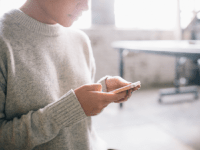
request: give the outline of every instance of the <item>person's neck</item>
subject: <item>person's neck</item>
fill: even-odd
[[[20,10],[29,16],[38,21],[46,24],[56,24],[56,22],[49,17],[48,16],[45,12],[39,5],[36,0],[27,0],[25,4],[24,5],[20,7]]]

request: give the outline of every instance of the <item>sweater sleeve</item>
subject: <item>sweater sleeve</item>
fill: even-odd
[[[82,46],[87,50],[86,54],[87,53],[86,55],[88,55],[88,59],[87,57],[89,63],[88,65],[90,69],[91,75],[91,79],[93,84],[95,82],[96,68],[95,58],[94,57],[92,48],[91,41],[89,38],[84,32],[80,32],[84,40],[82,40],[86,42],[85,43],[84,45],[86,46]]]
[[[89,40],[89,45],[90,55],[90,59],[91,73],[91,77],[93,84],[95,81],[96,67],[96,65],[92,50],[90,41]],[[106,79],[110,76],[106,75],[108,76],[103,77],[99,80],[96,82],[99,83],[102,85],[102,90],[103,92],[107,92],[106,81]]]
[[[2,90],[0,92],[0,149],[31,149],[38,145],[45,143],[51,140],[56,137],[59,132],[62,128],[70,126],[80,121],[86,117],[86,116],[75,96],[73,89],[67,93],[58,101],[36,111],[31,111],[24,115],[19,118],[14,118],[11,120],[7,120],[4,107],[6,102],[5,96]]]
[[[48,142],[58,135],[59,132],[62,128],[71,126],[86,118],[87,117],[84,112],[73,90],[70,90],[57,101],[35,111],[30,110],[28,113],[23,115],[19,117],[15,117],[11,119],[7,119],[7,111],[10,111],[7,108],[6,103],[7,91],[7,81],[6,76],[7,78],[6,58],[3,53],[2,49],[6,45],[0,41],[0,149],[11,150],[15,149],[20,150],[26,150],[33,149],[34,147],[42,144]]]
[[[91,74],[91,79],[93,83],[95,82],[96,66],[96,65],[92,49],[91,42],[89,38],[84,32],[80,32],[81,34],[84,38],[83,38],[86,44],[86,46],[85,46],[88,51],[88,55],[89,57],[88,59],[90,63],[89,66]],[[109,77],[108,75],[104,77],[103,77],[96,82],[99,83],[102,85],[102,90],[103,92],[107,92],[106,81],[107,77]]]
[[[88,37],[88,40],[87,40],[89,52],[90,64],[91,77],[93,84],[95,81],[96,69],[96,65],[93,53],[92,49],[91,42]]]
[[[86,117],[86,116],[79,103],[72,89],[67,93],[58,101],[36,111],[31,111],[24,115],[19,118],[14,118],[11,120],[7,120],[4,107],[6,102],[5,96],[2,90],[0,92],[0,149],[31,149],[38,145],[45,143],[51,140],[56,137],[59,132],[62,128],[70,126],[80,121]]]

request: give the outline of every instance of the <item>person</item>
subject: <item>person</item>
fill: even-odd
[[[28,0],[18,9],[13,9],[5,13],[0,20],[0,150],[32,150],[105,150],[107,148],[103,141],[97,135],[91,121],[91,117],[97,115],[112,102],[119,103],[125,102],[131,95],[132,90],[116,94],[109,92],[117,88],[130,84],[131,83],[117,76],[107,76],[103,77],[96,83],[94,83],[95,71],[95,62],[89,38],[84,32],[79,30],[70,28],[74,21],[78,19],[82,12],[88,10],[88,0]],[[132,89],[136,91],[139,87]]]

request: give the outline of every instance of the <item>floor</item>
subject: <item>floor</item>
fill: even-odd
[[[119,150],[186,150],[200,150],[200,99],[194,101],[194,95],[190,94],[186,94],[173,96],[167,96],[163,98],[163,104],[158,103],[158,97],[159,89],[144,90],[141,88],[140,90],[133,93],[131,98],[123,105],[123,109],[119,109],[119,104],[113,103],[108,106],[102,113],[97,116],[93,117],[93,123],[100,137],[106,141],[108,145],[108,147],[115,148]]]

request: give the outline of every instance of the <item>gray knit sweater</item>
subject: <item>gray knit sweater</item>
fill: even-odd
[[[0,21],[0,150],[87,150],[106,150],[91,125],[91,117],[87,117],[84,112],[73,90],[85,84],[93,83],[95,70],[95,65],[89,39],[84,33],[78,30],[63,27],[59,25],[49,25],[39,22],[28,16],[18,9],[14,9],[3,15]],[[105,84],[103,80],[100,80],[104,88],[105,90]]]

